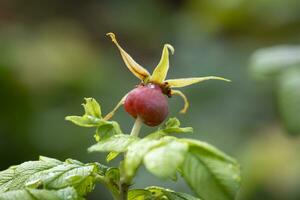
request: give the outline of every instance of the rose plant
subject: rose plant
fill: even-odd
[[[136,62],[132,58],[118,43],[113,33],[107,33],[119,50],[125,64],[134,75],[141,80],[140,84],[126,94],[111,112],[103,116],[98,102],[92,98],[85,98],[83,116],[67,116],[66,119],[79,126],[95,128],[95,144],[88,148],[88,152],[103,152],[107,153],[106,161],[109,162],[122,154],[122,160],[117,167],[108,166],[97,162],[85,164],[77,160],[69,159],[62,161],[42,156],[36,161],[29,161],[9,168],[0,172],[0,200],[83,200],[94,188],[95,184],[99,183],[104,184],[111,193],[113,199],[118,200],[228,200],[234,199],[240,185],[240,169],[237,161],[206,142],[179,137],[175,135],[193,132],[192,127],[181,127],[179,120],[175,118],[167,119],[169,107],[167,98],[177,94],[184,99],[184,107],[180,112],[185,114],[189,105],[187,98],[181,91],[174,89],[211,79],[230,81],[223,78],[214,76],[174,79],[165,80],[169,67],[169,51],[174,54],[174,48],[168,44],[164,45],[161,60],[151,75],[147,70]],[[142,189],[136,188],[132,183],[138,169],[143,163],[149,172],[162,179],[169,179],[176,181],[178,176],[182,177],[194,192],[194,196],[187,194],[156,186],[151,186]],[[135,119],[131,134],[124,134],[118,123],[111,120],[118,108],[124,105],[125,110]],[[141,138],[139,134],[143,124],[154,127],[159,126],[157,130]]]

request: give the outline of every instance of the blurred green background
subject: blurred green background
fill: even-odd
[[[143,66],[152,71],[160,59],[163,43],[171,43],[176,49],[175,55],[170,58],[171,65],[168,78],[214,75],[221,76],[231,79],[232,83],[210,81],[183,89],[192,104],[186,115],[177,114],[183,103],[181,99],[176,97],[170,99],[171,111],[169,116],[177,116],[181,121],[183,126],[193,126],[195,131],[190,137],[201,139],[214,145],[238,159],[242,166],[243,183],[237,199],[242,200],[300,200],[300,139],[297,135],[300,131],[300,79],[299,70],[264,79],[257,78],[263,70],[257,70],[255,62],[250,61],[257,49],[285,44],[296,45],[300,43],[300,0],[154,0],[150,1],[68,0],[0,0],[0,170],[27,160],[35,160],[41,155],[63,159],[71,157],[85,162],[98,161],[105,163],[104,155],[86,153],[86,148],[94,143],[92,130],[79,128],[63,120],[66,115],[83,113],[81,106],[84,97],[94,97],[100,102],[104,113],[109,112],[125,93],[138,84],[138,80],[127,70],[117,50],[105,33],[115,32],[121,45]],[[178,191],[192,193],[183,181],[175,182],[158,180],[141,168],[133,186],[139,188],[151,185],[165,186]],[[121,108],[115,117],[125,132],[129,131],[134,121]],[[87,199],[111,199],[109,193],[100,185]],[[282,57],[287,58],[291,56],[299,59],[296,68],[300,66],[300,54],[289,55],[289,51]],[[271,60],[279,57],[271,54]],[[152,130],[144,127],[145,132]]]

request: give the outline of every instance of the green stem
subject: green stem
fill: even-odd
[[[120,164],[120,175],[119,192],[119,200],[127,200],[128,196],[128,191],[131,184],[131,180],[127,180],[129,179],[124,175],[124,172],[122,166],[122,161]],[[134,124],[130,134],[132,136],[138,137],[142,124],[143,123],[141,118],[139,117],[137,117]],[[125,154],[124,155],[125,157]]]
[[[139,134],[142,124],[143,123],[141,118],[139,117],[137,117],[135,121],[134,125],[130,134],[132,136],[136,136],[136,138]]]

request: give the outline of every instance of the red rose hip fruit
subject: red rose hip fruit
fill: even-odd
[[[129,92],[126,98],[124,105],[125,109],[129,114],[135,118],[140,117],[145,124],[149,126],[156,126],[164,121],[168,114],[168,106],[167,97],[163,93],[159,85],[150,83],[146,85],[141,85]]]

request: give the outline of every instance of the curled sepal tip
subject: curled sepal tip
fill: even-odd
[[[223,77],[212,76],[209,76],[205,77],[200,77],[188,78],[172,79],[166,80],[165,83],[169,86],[173,88],[178,88],[183,87],[197,83],[202,82],[208,80],[220,80],[224,81],[231,82],[229,79],[221,78]]]
[[[113,43],[116,45],[119,50],[124,62],[127,67],[136,77],[145,82],[150,77],[150,73],[143,67],[136,62],[119,44],[114,33],[110,32],[106,34],[106,35],[110,37]]]
[[[189,108],[189,103],[187,98],[181,91],[177,90],[172,90],[171,93],[171,95],[179,95],[184,101],[184,106],[182,110],[180,110],[181,115],[182,114],[185,114],[186,113],[188,108]]]
[[[174,54],[174,47],[169,44],[165,44],[163,49],[161,59],[159,63],[154,70],[152,75],[150,81],[158,83],[162,83],[165,79],[167,75],[169,67],[169,52],[170,50],[171,54]]]

